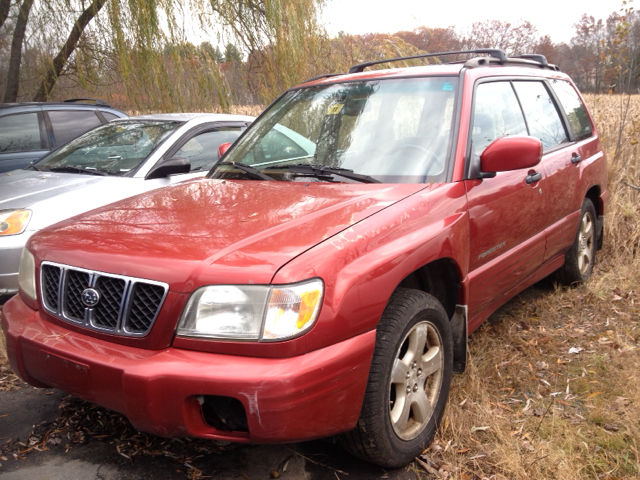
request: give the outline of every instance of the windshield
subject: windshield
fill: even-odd
[[[369,177],[369,181],[396,183],[415,183],[444,180],[452,129],[457,77],[430,77],[403,79],[354,82],[298,89],[286,93],[247,133],[209,174],[210,178],[260,178],[254,172],[249,175],[246,170],[237,166],[241,164],[263,172],[274,180],[303,181],[362,181],[352,175],[347,179],[339,173],[339,169]],[[300,164],[324,167],[320,170],[316,168],[300,168]]]
[[[53,152],[34,164],[34,168],[43,171],[61,171],[83,173],[97,173],[109,175],[123,175],[136,168],[175,130],[184,122],[169,121],[133,120],[106,124],[91,131],[70,142],[61,148]]]

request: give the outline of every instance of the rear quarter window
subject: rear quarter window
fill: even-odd
[[[551,84],[568,118],[570,126],[577,140],[581,140],[592,136],[593,131],[586,108],[580,98],[576,91],[569,82],[560,80],[552,80]]]

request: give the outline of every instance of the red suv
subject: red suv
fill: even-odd
[[[466,52],[483,55],[464,62],[362,72],[377,61],[355,66],[348,74],[319,77],[287,91],[228,150],[207,177],[143,194],[71,219],[35,234],[24,249],[20,270],[20,294],[3,307],[3,325],[12,369],[32,385],[58,388],[126,415],[137,429],[165,436],[192,436],[239,442],[287,442],[337,435],[354,455],[389,468],[406,464],[430,442],[443,413],[453,373],[465,370],[467,336],[501,305],[522,290],[554,271],[564,283],[582,282],[589,278],[600,243],[607,195],[607,165],[593,121],[572,81],[542,56],[507,57],[500,49]]]

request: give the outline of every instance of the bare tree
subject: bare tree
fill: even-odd
[[[57,79],[73,53],[86,27],[97,14],[106,2],[108,0],[93,0],[93,2],[84,10],[75,23],[64,45],[49,67],[38,91],[32,100],[36,101],[46,101]]]
[[[6,103],[17,101],[19,86],[20,66],[22,57],[22,51],[28,19],[33,2],[33,0],[25,0],[20,7],[12,40],[11,50],[7,80],[7,85],[3,101]]]

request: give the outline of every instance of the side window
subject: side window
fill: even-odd
[[[121,117],[119,117],[112,113],[103,111],[100,111],[100,112],[107,121],[107,122],[117,119]]]
[[[0,117],[0,153],[34,151],[43,149],[41,145],[41,140],[39,124],[37,113],[27,113],[23,114],[17,114]]]
[[[479,156],[487,146],[495,140],[507,135],[527,135],[527,130],[521,110],[511,84],[507,82],[482,83],[477,87],[472,128],[472,139],[473,151]]]
[[[569,82],[560,80],[552,80],[551,83],[554,90],[568,118],[572,130],[577,140],[581,140],[590,137],[593,133],[591,124],[585,107],[577,93],[573,87]]]
[[[49,111],[48,113],[52,126],[57,147],[64,144],[101,124],[100,120],[94,112],[90,110],[81,111],[77,110],[63,110],[59,111]]]
[[[567,135],[561,119],[554,102],[546,88],[542,82],[534,81],[527,82],[513,82],[522,106],[529,129],[530,135],[540,139],[544,150],[547,150],[568,141]]]
[[[188,159],[191,164],[191,171],[202,170],[209,170],[218,159],[218,147],[224,143],[232,143],[236,140],[243,130],[243,128],[237,127],[224,127],[219,129],[203,132],[193,137],[186,142],[174,156]]]

